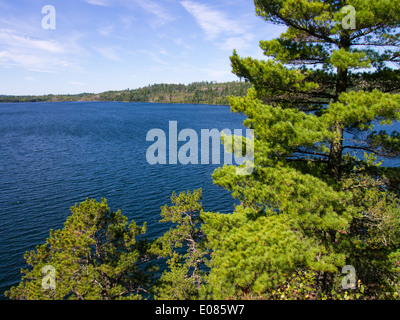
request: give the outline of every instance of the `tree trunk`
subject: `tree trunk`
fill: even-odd
[[[329,172],[336,180],[339,180],[341,176],[341,166],[343,146],[343,139],[344,127],[342,123],[338,122],[332,126],[332,131],[336,133],[336,136],[331,145],[328,164]],[[338,72],[336,89],[335,102],[337,101],[342,93],[347,91],[348,81],[348,69],[339,69]]]
[[[339,180],[341,176],[341,165],[343,146],[343,127],[341,123],[336,123],[332,128],[332,129],[337,135],[337,136],[332,143],[331,146],[329,157],[329,164],[328,162],[329,170],[330,174],[337,180]]]

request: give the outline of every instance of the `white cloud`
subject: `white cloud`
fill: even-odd
[[[158,27],[163,25],[168,22],[174,21],[176,18],[172,15],[162,6],[154,1],[148,0],[135,0],[135,3],[141,7],[143,9],[149,13],[155,16],[157,19],[152,21],[152,26],[154,27]]]
[[[224,12],[216,10],[204,4],[191,1],[182,1],[181,4],[195,19],[205,33],[207,38],[211,40],[214,39],[223,34],[246,34],[244,26],[240,25],[237,21],[230,18]]]
[[[105,7],[110,6],[110,2],[107,0],[83,0],[87,3],[92,5],[103,6]]]
[[[113,47],[103,47],[99,48],[94,48],[94,49],[107,59],[115,61],[121,61],[121,59],[118,54],[116,49]]]
[[[103,27],[99,29],[98,28],[98,32],[103,36],[110,36],[113,32],[115,28],[115,26],[114,25],[110,25],[108,26]]]
[[[45,40],[33,39],[29,37],[25,37],[21,35],[16,34],[13,30],[7,29],[0,29],[0,44],[4,45],[8,47],[21,47],[25,49],[36,49],[53,53],[64,53],[64,46],[57,42],[52,40]]]
[[[166,62],[158,55],[167,55],[166,51],[165,50],[161,50],[158,54],[153,51],[145,50],[140,50],[139,52],[148,56],[155,62],[161,65],[168,65],[170,64]]]
[[[226,40],[221,42],[217,44],[220,49],[225,50],[231,51],[234,49],[240,50],[247,49],[254,38],[254,36],[250,34],[246,34],[248,35],[239,36],[235,36],[227,38]]]
[[[0,65],[8,67],[21,67],[25,69],[30,71],[41,72],[52,72],[54,65],[60,66],[62,62],[57,59],[50,59],[49,57],[45,56],[26,54],[18,52],[13,52],[6,50],[0,52]]]
[[[121,6],[126,8],[131,11],[137,11],[137,6],[138,6],[145,11],[150,14],[154,16],[151,22],[151,27],[159,27],[163,25],[168,22],[174,21],[176,18],[163,6],[159,2],[151,0],[82,0],[88,4],[106,7],[113,6]],[[131,26],[132,19],[124,18],[123,24]]]
[[[77,43],[80,36],[75,34],[61,38],[57,41],[50,39],[41,39],[35,36],[30,36],[12,29],[4,28],[0,30],[0,66],[9,68],[16,67],[31,71],[40,72],[59,72],[67,67],[75,66],[76,57],[85,53]]]

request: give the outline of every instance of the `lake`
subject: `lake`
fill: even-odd
[[[175,165],[150,165],[146,159],[146,151],[154,142],[145,141],[149,130],[160,128],[168,135],[169,121],[177,122],[178,131],[188,128],[200,133],[202,129],[245,129],[242,124],[244,116],[231,113],[229,106],[155,104],[149,103],[90,102],[0,104],[0,205],[2,209],[0,213],[0,298],[4,298],[4,291],[19,283],[21,278],[20,269],[26,267],[23,256],[26,251],[35,249],[36,245],[43,244],[48,236],[50,229],[60,229],[70,213],[69,207],[84,201],[87,197],[96,199],[107,198],[109,207],[113,210],[121,209],[123,214],[140,225],[147,221],[149,238],[163,234],[167,229],[166,225],[160,224],[160,207],[169,203],[173,191],[178,192],[203,188],[204,209],[228,213],[233,211],[233,199],[227,191],[213,184],[211,173],[221,165],[212,164],[184,165],[179,163]],[[179,142],[178,147],[185,143]]]

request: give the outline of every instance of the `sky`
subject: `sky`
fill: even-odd
[[[157,83],[179,83],[186,84],[199,81],[235,81],[239,79],[232,73],[229,58],[235,48],[242,57],[264,58],[258,41],[276,38],[284,31],[283,27],[269,24],[255,14],[254,2],[250,0],[50,0],[0,0],[0,95],[26,95],[96,93],[112,90],[134,89]],[[55,10],[50,12],[46,6],[51,6]]]

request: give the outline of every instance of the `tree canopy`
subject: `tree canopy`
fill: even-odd
[[[400,107],[398,57],[400,13],[397,1],[360,1],[255,0],[256,14],[270,23],[287,26],[287,30],[279,38],[259,43],[267,59],[241,58],[235,50],[231,58],[234,73],[254,84],[245,97],[230,97],[231,111],[246,114],[244,125],[254,130],[255,168],[250,176],[237,176],[231,165],[217,169],[213,176],[215,183],[228,189],[241,203],[232,215],[209,214],[204,218],[206,234],[214,250],[213,267],[209,276],[210,296],[215,298],[238,297],[269,297],[290,287],[292,274],[302,273],[313,278],[313,295],[318,298],[331,297],[342,289],[338,280],[345,265],[354,265],[360,284],[367,287],[369,296],[396,294],[399,250],[399,168],[382,167],[376,158],[400,157],[399,136],[398,132],[374,131],[374,124],[390,124],[400,119]],[[347,5],[354,6],[356,22],[354,28],[343,28],[343,22],[347,15],[340,9]]]
[[[137,241],[137,237],[145,233],[147,226],[139,227],[134,222],[128,223],[128,219],[119,211],[115,212],[110,210],[104,198],[100,203],[92,199],[87,199],[86,201],[71,208],[72,215],[66,221],[62,230],[50,231],[50,235],[45,244],[38,246],[35,251],[27,252],[25,256],[26,262],[34,268],[22,270],[23,276],[20,284],[12,289],[5,294],[12,299],[35,300],[62,300],[66,299],[79,300],[98,300],[139,299],[146,290],[145,284],[148,279],[143,266],[147,260],[146,255],[146,240]],[[53,287],[45,285],[52,283],[43,283],[49,265],[55,271]]]

